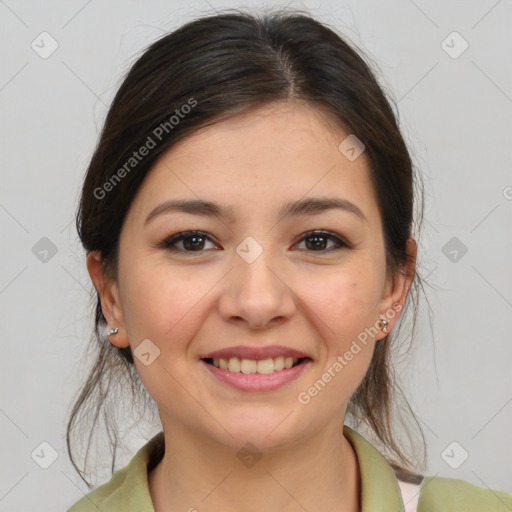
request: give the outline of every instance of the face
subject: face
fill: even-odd
[[[378,330],[378,318],[388,319],[388,333],[396,322],[410,282],[406,277],[386,278],[385,253],[381,222],[364,152],[352,162],[337,147],[349,134],[327,123],[320,113],[302,105],[274,104],[208,127],[179,142],[158,160],[132,203],[121,232],[117,282],[103,280],[95,254],[88,257],[88,269],[101,296],[103,310],[110,326],[119,326],[119,333],[109,338],[116,346],[131,346],[137,370],[145,386],[158,405],[165,430],[178,424],[198,434],[236,448],[250,441],[263,450],[303,440],[333,425],[341,429],[347,403],[366,373],[375,345],[385,334]],[[262,375],[230,372],[237,367],[226,355],[228,369],[216,368],[202,359],[213,352],[236,347],[255,349],[244,368],[249,372],[259,367],[253,360],[270,359],[279,367],[275,354],[308,356],[296,366]],[[154,212],[163,203],[176,200],[214,202],[225,216],[213,215],[207,207],[191,212],[166,209]],[[287,204],[311,199],[337,199],[345,208],[301,208],[282,210]],[[276,353],[257,352],[272,346],[278,346]],[[273,370],[266,362],[259,366],[262,372]]]

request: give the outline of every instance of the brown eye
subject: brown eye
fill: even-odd
[[[300,242],[305,242],[306,248],[309,252],[329,252],[345,247],[350,247],[349,244],[337,236],[331,233],[323,231],[315,231],[307,233],[301,238]],[[333,242],[335,246],[327,248],[329,241]]]
[[[189,231],[178,233],[167,238],[157,245],[158,247],[166,249],[173,252],[195,252],[199,253],[205,251],[205,244],[208,240],[213,243],[210,237],[204,233],[199,231]],[[181,247],[177,244],[182,244]]]
[[[166,238],[155,246],[174,252],[189,253],[199,253],[197,254],[210,250],[204,246],[209,242],[214,244],[213,240],[206,233],[199,231],[188,231],[181,232]],[[343,248],[351,248],[350,244],[332,233],[324,231],[314,231],[306,233],[300,240],[299,243],[304,242],[307,252],[311,252],[326,253]]]

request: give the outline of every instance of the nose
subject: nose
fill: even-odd
[[[227,322],[245,323],[251,329],[261,330],[283,322],[292,317],[296,310],[296,297],[283,275],[272,262],[267,260],[265,250],[258,258],[250,263],[237,256],[235,260],[235,268],[226,276],[225,289],[219,301],[219,312]]]

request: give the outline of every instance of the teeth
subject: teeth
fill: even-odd
[[[213,364],[215,367],[234,372],[240,372],[246,374],[251,374],[255,373],[262,374],[270,374],[276,371],[290,368],[300,360],[298,358],[286,357],[282,357],[271,358],[260,360],[240,359],[236,357],[232,357],[228,359],[218,358],[213,358]]]

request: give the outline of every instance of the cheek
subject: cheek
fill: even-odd
[[[126,276],[123,305],[125,314],[125,318],[131,345],[134,350],[142,340],[148,338],[157,345],[162,354],[182,352],[186,350],[188,341],[194,337],[196,331],[203,322],[205,298],[217,280],[213,274],[201,273],[192,277],[193,273],[190,269],[173,268],[171,273],[168,267],[153,265],[134,265]],[[182,354],[179,359],[174,358],[173,361],[178,361],[184,358]]]
[[[157,265],[149,266],[135,266],[126,274],[124,292],[126,299],[123,303],[126,323],[136,369],[144,386],[155,401],[160,404],[165,402],[169,395],[178,396],[182,395],[181,386],[185,385],[188,365],[187,350],[190,342],[203,322],[203,299],[213,284],[204,279],[190,280],[190,270],[186,273],[173,268],[172,274]],[[149,353],[149,364],[137,355],[141,353]]]
[[[377,319],[377,312],[376,305],[378,301],[375,285],[375,279],[368,273],[351,273],[333,272],[324,279],[311,281],[307,287],[309,305],[325,325],[326,338],[332,341],[337,346],[341,341],[345,342],[356,336],[367,327],[374,324]]]
[[[352,273],[343,275],[340,271],[323,280],[315,280],[309,288],[309,301],[307,305],[315,314],[311,316],[322,339],[320,359],[317,373],[310,383],[311,387],[299,390],[298,399],[301,404],[303,399],[314,400],[318,407],[327,418],[341,406],[347,402],[359,386],[367,371],[373,355],[374,345],[372,338],[376,333],[369,328],[375,324],[376,314],[376,289],[373,276]]]

